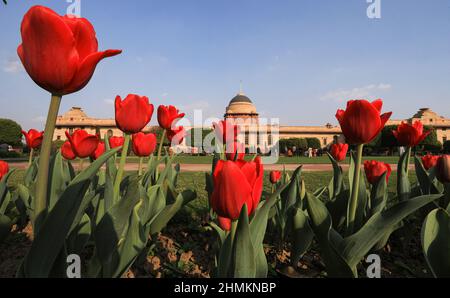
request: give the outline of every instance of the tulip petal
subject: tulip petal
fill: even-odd
[[[62,19],[70,28],[72,32],[75,39],[75,45],[81,62],[89,55],[98,51],[98,42],[96,38],[96,34],[93,26],[87,19],[83,18],[79,18],[71,16],[64,16]]]
[[[117,55],[118,55],[123,51],[119,50],[108,50],[101,52],[96,52],[89,55],[84,59],[80,65],[76,74],[68,87],[66,88],[65,93],[66,94],[72,93],[80,90],[85,87],[92,77],[96,68],[97,64],[103,59]]]
[[[373,100],[372,105],[381,113],[383,105],[383,101],[380,99],[378,99],[374,101]]]

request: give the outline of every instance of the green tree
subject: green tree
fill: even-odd
[[[317,138],[308,138],[306,139],[308,147],[311,148],[316,149],[320,149],[321,147],[321,143],[319,139]]]
[[[0,144],[7,144],[13,146],[18,146],[22,144],[22,132],[21,134],[22,129],[21,126],[14,121],[9,119],[0,119]]]
[[[446,154],[450,153],[450,140],[448,140],[444,142],[443,147],[444,153],[448,153]]]
[[[205,144],[205,139],[211,132],[212,134],[212,129],[192,128],[194,129],[189,130],[186,135],[186,142],[187,146],[191,146],[192,147],[197,148],[199,153],[203,152],[204,148]],[[211,146],[215,146],[215,143],[214,138],[211,143]],[[201,139],[197,137],[196,138],[196,134],[201,135]]]

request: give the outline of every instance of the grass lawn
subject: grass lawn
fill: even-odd
[[[208,212],[208,200],[207,193],[205,189],[205,173],[201,172],[181,172],[179,177],[178,186],[179,190],[189,188],[194,190],[198,193],[198,198],[192,202],[190,204],[188,212],[190,215],[195,217]],[[306,187],[308,191],[312,192],[324,186],[327,186],[332,177],[332,171],[328,172],[304,172],[302,176],[305,182]],[[12,176],[10,180],[10,185],[13,186],[22,181],[25,172],[22,170],[17,170]],[[393,172],[390,179],[388,187],[389,187],[389,192],[393,195],[396,191],[396,182],[397,176],[396,172]],[[269,177],[268,172],[265,173],[264,190],[266,192],[271,192],[271,185],[269,181]],[[410,181],[415,184],[416,181],[415,172],[410,172]],[[346,184],[349,180],[345,180]]]
[[[278,159],[278,164],[329,164],[330,162],[327,156],[324,156],[312,158],[304,157],[285,157],[283,156]],[[175,163],[186,164],[212,164],[213,156],[196,156],[182,155],[175,158]],[[375,160],[380,161],[391,164],[397,164],[399,157],[395,156],[370,156],[368,157],[364,157],[364,160]],[[132,163],[136,163],[140,160],[136,157],[129,157],[127,160]],[[253,157],[248,155],[247,159],[251,159]],[[413,159],[411,159],[411,163],[413,163]]]

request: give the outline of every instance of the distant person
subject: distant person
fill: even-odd
[[[313,150],[310,146],[310,148],[308,148],[308,157],[311,158],[313,157]]]

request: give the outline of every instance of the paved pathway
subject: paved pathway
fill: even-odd
[[[211,171],[211,165],[207,164],[181,164],[181,172],[204,172]],[[304,164],[303,167],[303,171],[308,172],[331,171],[332,169],[331,164]],[[265,165],[264,168],[266,171],[270,171],[277,170],[282,171],[284,167],[288,171],[293,171],[299,166],[295,164],[284,164],[286,165],[278,164],[273,164],[271,165]],[[23,169],[27,169],[27,162],[20,162],[14,163],[10,163],[10,168]],[[138,170],[138,163],[130,163],[126,165],[126,170],[129,171]],[[398,165],[391,164],[392,171],[396,171]],[[348,164],[343,164],[342,166],[344,170],[348,170]],[[77,162],[73,163],[73,164],[76,169],[78,168],[79,164]],[[410,165],[410,169],[414,169],[414,165]],[[87,167],[87,163],[84,163],[84,167]]]

